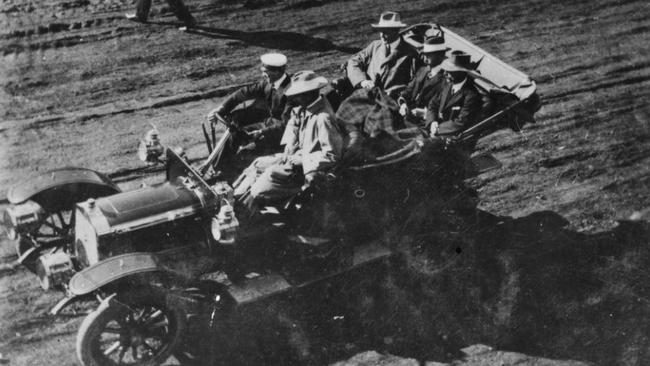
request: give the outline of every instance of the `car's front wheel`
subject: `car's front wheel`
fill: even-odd
[[[78,359],[83,366],[133,365],[141,366],[150,366],[159,365],[166,361],[175,351],[186,328],[186,315],[180,306],[174,304],[162,290],[148,290],[134,292],[117,296],[86,317],[82,323],[77,336],[76,349]]]

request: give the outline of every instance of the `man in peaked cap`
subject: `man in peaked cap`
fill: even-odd
[[[424,121],[424,115],[425,109],[430,101],[440,93],[441,87],[445,81],[444,72],[440,66],[446,57],[445,54],[449,49],[445,44],[443,34],[426,39],[420,52],[424,59],[424,65],[418,69],[414,78],[400,94],[398,101],[400,105],[400,114],[406,118],[406,120],[412,122],[417,125],[421,125]]]
[[[470,54],[454,51],[450,58],[442,62],[441,67],[444,71],[447,81],[442,87],[439,96],[433,97],[428,105],[426,119],[427,125],[431,135],[446,136],[454,135],[466,129],[476,122],[480,112],[482,103],[481,97],[472,80],[468,76],[471,66]]]
[[[227,97],[222,104],[208,114],[208,118],[212,123],[216,123],[216,114],[226,117],[232,117],[234,123],[246,129],[251,136],[257,139],[263,137],[266,144],[270,146],[279,146],[281,134],[289,115],[290,110],[287,106],[285,93],[291,82],[291,77],[286,72],[287,57],[279,53],[267,53],[260,57],[262,74],[263,78],[259,81],[238,90]],[[238,113],[233,113],[236,109]]]
[[[407,25],[400,20],[399,13],[388,11],[381,14],[379,22],[371,26],[380,32],[380,39],[372,42],[364,49],[352,57],[347,64],[347,77],[354,88],[360,87],[369,89],[376,86],[386,91],[391,97],[396,98],[398,94],[410,81],[416,69],[418,58],[415,52],[402,38],[399,34],[400,29]]]
[[[286,90],[285,94],[297,106],[291,110],[291,115],[283,135],[281,143],[284,147],[284,153],[277,156],[276,161],[262,172],[260,176],[252,183],[249,192],[249,196],[244,198],[244,202],[253,210],[261,204],[271,204],[280,200],[288,198],[298,193],[305,182],[310,183],[319,175],[332,169],[341,158],[344,142],[342,130],[336,121],[334,112],[329,102],[318,91],[329,83],[326,78],[316,75],[313,71],[307,70],[295,73],[290,87]]]

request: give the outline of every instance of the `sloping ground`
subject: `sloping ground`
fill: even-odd
[[[495,213],[521,215],[546,208],[565,215],[577,229],[597,230],[612,226],[613,220],[645,208],[648,202],[649,108],[647,103],[650,74],[647,39],[650,24],[648,5],[642,1],[611,2],[581,1],[569,4],[547,1],[520,2],[472,1],[431,3],[427,1],[411,1],[406,9],[402,2],[342,1],[282,1],[251,10],[236,2],[188,2],[203,27],[202,35],[178,32],[170,23],[176,20],[163,5],[156,7],[150,26],[124,21],[122,13],[131,9],[125,2],[85,1],[38,3],[15,1],[3,3],[1,46],[5,60],[0,67],[4,94],[1,151],[11,158],[1,162],[0,190],[35,171],[65,165],[81,165],[109,173],[138,166],[131,152],[149,122],[156,123],[169,143],[191,147],[200,145],[200,133],[195,127],[218,101],[213,88],[247,82],[257,77],[258,54],[277,49],[289,55],[292,70],[311,68],[332,77],[349,52],[375,37],[369,25],[382,9],[399,9],[408,23],[435,20],[448,26],[537,79],[544,106],[538,114],[539,124],[527,127],[520,135],[505,131],[486,138],[479,147],[492,152],[505,163],[504,168],[478,179],[483,207]],[[190,100],[181,99],[177,105],[156,108],[155,100],[194,93]],[[154,105],[151,109],[107,116],[86,110],[128,111],[143,105]],[[201,157],[203,150],[190,151]],[[52,119],[66,112],[66,118]]]
[[[413,339],[430,337],[431,342],[408,349],[414,358],[429,354],[442,355],[477,342],[551,358],[582,359],[602,364],[647,365],[648,361],[648,230],[625,225],[614,228],[616,219],[638,212],[647,216],[650,199],[650,46],[650,5],[645,1],[441,1],[299,0],[247,2],[254,10],[237,1],[185,0],[202,27],[200,34],[179,32],[164,2],[156,2],[151,24],[141,25],[123,20],[123,13],[132,9],[131,1],[107,0],[38,1],[8,0],[0,4],[0,85],[0,191],[30,174],[65,165],[77,165],[107,172],[126,188],[160,179],[155,169],[144,169],[135,158],[136,143],[151,122],[159,128],[166,143],[185,146],[193,159],[206,155],[197,125],[220,100],[219,86],[242,84],[258,77],[258,55],[275,49],[289,55],[291,70],[314,69],[331,78],[338,75],[337,66],[349,57],[349,53],[376,37],[369,25],[383,9],[400,10],[406,22],[438,21],[535,78],[544,104],[535,123],[519,133],[503,131],[483,139],[478,148],[494,153],[505,166],[469,182],[479,190],[480,208],[495,214],[523,217],[518,221],[500,220],[485,222],[495,230],[479,239],[496,250],[483,265],[453,262],[443,281],[414,281],[432,288],[402,294],[412,301],[393,305],[412,314],[430,315],[401,320],[415,324],[442,324],[438,327],[422,327],[393,343],[395,349]],[[9,354],[13,364],[72,363],[73,337],[79,318],[55,320],[43,315],[57,296],[40,292],[24,271],[0,277],[0,353]],[[569,220],[569,228],[536,216],[547,209]],[[419,256],[413,260],[415,280],[428,273]],[[388,294],[398,293],[389,280],[383,285]]]

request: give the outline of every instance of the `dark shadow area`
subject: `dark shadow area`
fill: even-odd
[[[377,324],[382,324],[373,334],[390,334],[396,341],[384,350],[397,354],[424,359],[440,360],[466,346],[478,343],[487,344],[495,348],[555,359],[570,359],[593,362],[598,365],[642,365],[650,363],[650,306],[650,246],[650,224],[640,221],[622,221],[614,230],[593,234],[580,233],[567,228],[568,221],[556,213],[548,211],[537,212],[522,218],[499,217],[478,210],[472,240],[457,241],[423,238],[402,248],[404,255],[403,266],[391,273],[391,280],[383,284],[382,297],[371,310],[373,322],[367,325],[370,329]],[[395,313],[403,314],[397,319],[386,318]]]
[[[488,344],[494,348],[554,359],[569,359],[593,362],[598,365],[641,365],[650,363],[650,280],[650,249],[648,245],[650,227],[649,223],[625,221],[611,231],[593,234],[580,233],[567,228],[568,222],[558,214],[548,211],[538,212],[522,218],[498,217],[480,210],[458,215],[446,229],[422,230],[406,229],[393,244],[397,255],[390,266],[364,268],[292,293],[251,305],[223,318],[222,325],[198,336],[206,351],[207,364],[264,364],[269,365],[328,364],[366,350],[374,350],[426,361],[448,362],[459,357],[459,349],[477,343]]]
[[[337,2],[348,2],[353,0],[305,0],[299,1],[290,2],[281,9],[286,10],[302,10],[317,7],[323,6],[330,3]]]
[[[226,39],[237,40],[252,45],[271,49],[304,51],[315,52],[324,52],[334,50],[351,54],[359,51],[358,48],[337,45],[326,39],[315,37],[293,32],[277,31],[264,31],[248,32],[218,28],[202,26],[198,26],[193,28],[188,28],[187,33],[199,35],[216,39]]]

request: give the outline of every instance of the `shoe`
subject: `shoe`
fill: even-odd
[[[139,17],[138,16],[136,13],[126,13],[125,16],[126,19],[132,21],[142,23],[147,23],[146,19],[143,19]]]

